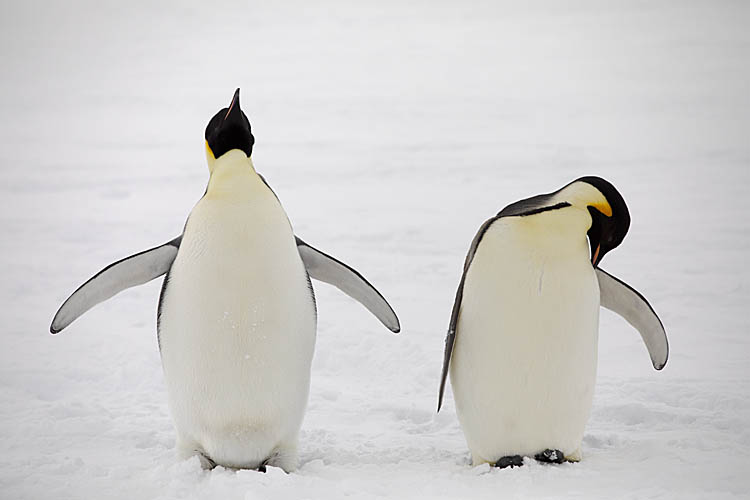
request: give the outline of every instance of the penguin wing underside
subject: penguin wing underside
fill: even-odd
[[[143,284],[167,273],[176,257],[182,237],[181,236],[165,244],[133,255],[109,265],[79,287],[63,304],[57,312],[50,327],[51,333],[58,333],[94,306],[112,297],[123,290]],[[400,331],[399,321],[394,311],[380,293],[363,277],[354,269],[309,245],[296,237],[299,252],[308,273],[313,278],[333,285],[362,304],[388,328],[395,333]]]
[[[106,267],[83,284],[66,300],[57,312],[52,322],[50,329],[50,333],[58,333],[69,325],[76,319],[94,306],[112,297],[125,289],[146,283],[166,273],[170,268],[177,254],[182,237],[181,236],[165,244],[133,255],[111,264]]]
[[[397,334],[400,330],[400,323],[394,311],[383,296],[357,271],[340,261],[314,248],[299,238],[296,238],[298,250],[307,271],[311,278],[333,285],[363,305],[390,330]]]
[[[648,350],[653,365],[656,370],[661,370],[667,362],[669,351],[668,341],[663,324],[647,300],[636,290],[626,283],[597,267],[596,272],[599,282],[601,302],[601,306],[606,308],[621,316],[639,332]]]

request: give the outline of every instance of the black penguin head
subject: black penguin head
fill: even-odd
[[[510,204],[498,213],[497,217],[512,216],[529,216],[572,207],[578,210],[586,210],[590,214],[591,224],[587,231],[590,247],[591,264],[596,268],[606,253],[620,245],[627,233],[630,225],[630,215],[624,200],[618,191],[607,181],[597,176],[586,176],[573,181],[552,193],[538,195]]]
[[[240,107],[239,93],[241,89],[237,88],[228,108],[221,109],[209,122],[205,131],[205,139],[212,155],[217,159],[231,150],[238,149],[242,151],[250,158],[254,143],[254,138],[251,131],[251,127],[248,119]]]
[[[586,206],[592,218],[592,224],[587,233],[589,239],[592,265],[596,268],[606,253],[620,245],[629,230],[630,222],[629,210],[623,198],[613,185],[600,177],[589,176],[578,179],[573,182],[584,182],[596,188],[606,199],[607,204],[603,206],[599,203]]]

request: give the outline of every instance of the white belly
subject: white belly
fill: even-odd
[[[570,239],[564,234],[538,242],[538,228],[528,228],[524,217],[498,220],[485,234],[467,274],[450,371],[457,412],[475,463],[493,463],[503,456],[516,455],[532,456],[546,449],[559,449],[567,456],[578,455],[594,392],[597,358],[599,291],[596,276],[589,260],[585,237]]]
[[[177,257],[170,272],[161,310],[159,333],[161,353],[171,410],[181,446],[195,449],[221,465],[255,468],[275,453],[285,452],[295,447],[308,396],[311,363],[315,341],[316,315],[314,301],[292,232],[283,210],[267,188],[253,184],[253,196],[239,201],[225,196],[203,198],[191,213]]]

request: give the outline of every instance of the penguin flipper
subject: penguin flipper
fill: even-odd
[[[298,250],[307,271],[312,278],[332,285],[359,302],[366,308],[390,330],[395,333],[400,332],[400,324],[396,314],[383,296],[357,271],[340,261],[318,250],[296,237]]]
[[[484,222],[478,231],[473,240],[465,260],[463,272],[456,294],[453,307],[448,330],[445,341],[445,346],[441,380],[439,388],[439,395],[437,411],[441,409],[453,347],[455,341],[457,325],[463,296],[463,292],[466,275],[475,255],[478,246],[485,233],[494,222],[500,218],[509,215],[502,212],[496,216],[491,218]]]
[[[656,370],[661,370],[667,363],[669,351],[667,336],[663,324],[652,307],[643,295],[626,283],[601,269],[597,267],[596,272],[600,288],[601,306],[613,311],[622,317],[639,332],[648,350],[653,365]]]
[[[106,267],[83,284],[65,301],[57,312],[50,326],[50,332],[54,334],[60,332],[80,316],[97,304],[107,300],[121,291],[150,281],[166,273],[170,268],[176,256],[182,237],[182,235],[166,244],[143,251],[111,264]]]

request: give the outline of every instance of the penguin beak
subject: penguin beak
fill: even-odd
[[[224,119],[225,123],[229,118],[231,122],[230,117],[235,118],[233,117],[238,116],[241,118],[240,100],[239,99],[240,88],[237,88],[234,94],[231,102],[226,114],[225,113]]]
[[[588,208],[592,218],[592,224],[587,234],[589,240],[591,261],[594,268],[596,268],[606,253],[617,245],[612,245],[617,225],[617,222],[614,217],[607,216],[594,207],[590,206]]]
[[[598,265],[598,264],[603,256],[601,252],[601,245],[597,243],[595,250],[592,251],[592,255],[591,260],[593,266],[595,269]]]

